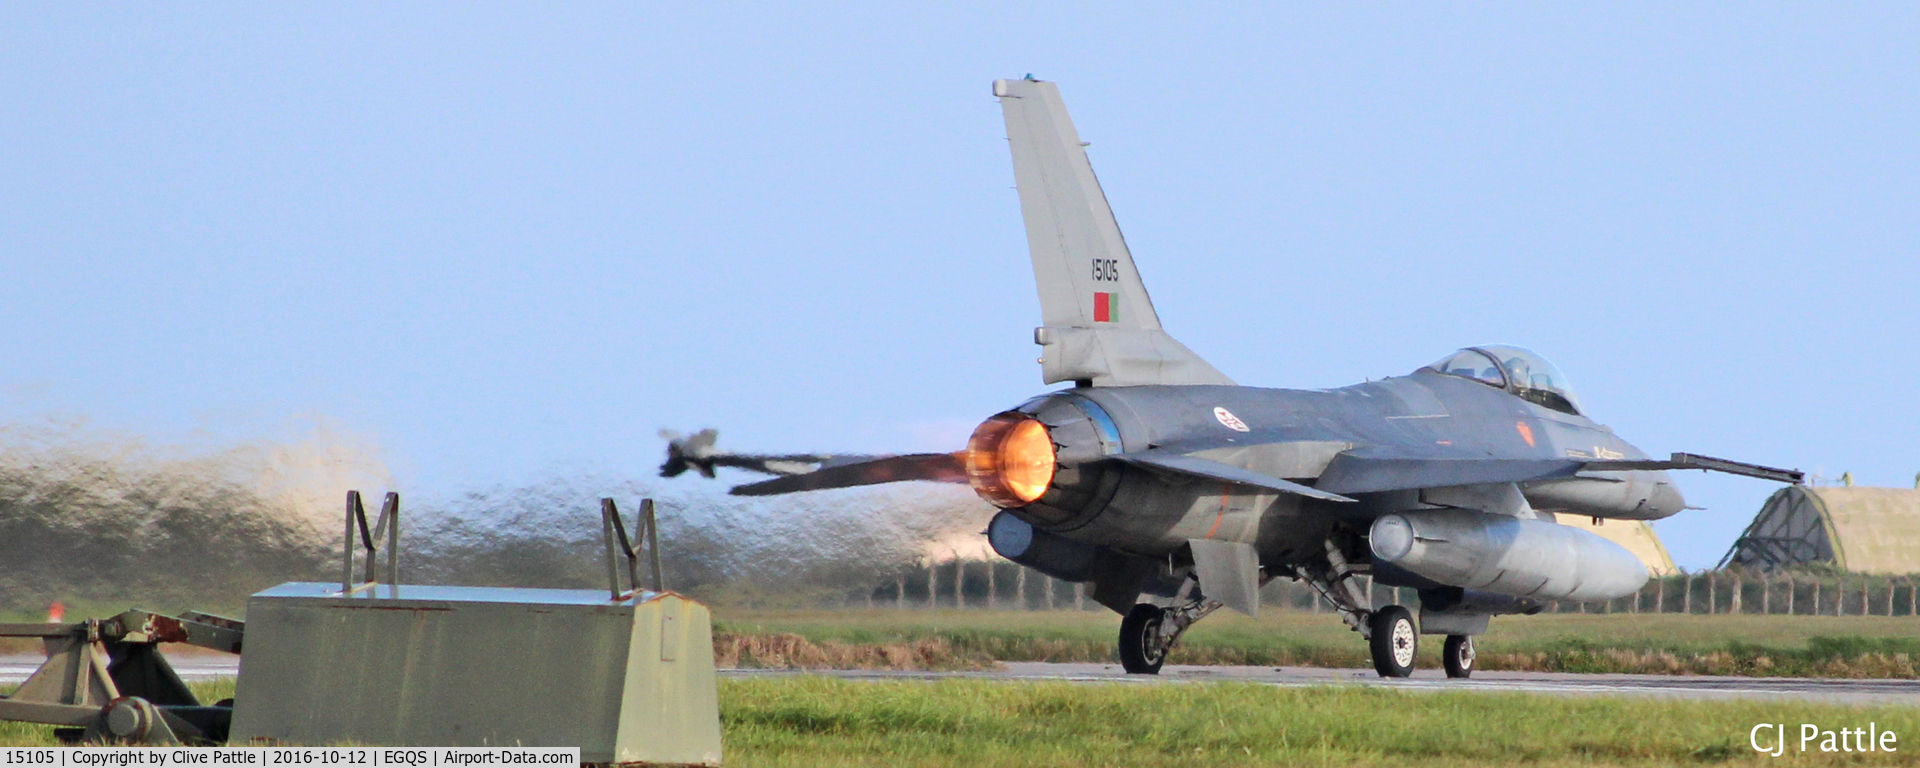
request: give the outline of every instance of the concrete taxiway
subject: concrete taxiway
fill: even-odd
[[[194,682],[237,676],[240,657],[225,654],[213,655],[189,655],[168,655],[168,661],[183,681]],[[0,685],[16,685],[25,681],[44,661],[44,657],[36,655],[0,655]]]
[[[788,670],[722,669],[720,675],[739,678],[804,674],[818,674],[856,681],[974,679],[1123,684],[1169,684],[1230,681],[1281,686],[1347,685],[1371,686],[1410,691],[1465,691],[1533,693],[1555,695],[1607,695],[1707,699],[1789,699],[1840,704],[1920,706],[1920,680],[1874,680],[1549,673],[1481,671],[1468,680],[1449,680],[1439,670],[1422,670],[1410,679],[1383,680],[1370,670],[1290,667],[1196,666],[1169,665],[1158,676],[1128,675],[1115,664],[1012,662],[995,671],[943,672],[873,670],[792,671]],[[222,655],[173,656],[174,670],[185,680],[196,681],[237,675],[238,657]],[[39,656],[0,656],[0,685],[19,684],[39,665]]]

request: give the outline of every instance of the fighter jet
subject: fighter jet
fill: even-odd
[[[1537,613],[1545,600],[1608,600],[1637,592],[1650,577],[1642,562],[1618,544],[1555,520],[1558,514],[1655,521],[1687,508],[1667,470],[1699,468],[1800,484],[1801,472],[1680,453],[1655,460],[1590,417],[1558,368],[1528,349],[1500,344],[1466,347],[1407,374],[1325,391],[1240,386],[1164,331],[1055,84],[1030,78],[992,84],[1003,110],[1044,323],[1035,331],[1043,382],[1068,384],[985,419],[961,452],[838,462],[824,456],[809,470],[737,489],[744,493],[772,493],[910,479],[964,480],[1000,510],[988,526],[989,543],[1003,557],[1055,578],[1085,583],[1092,598],[1121,615],[1118,654],[1127,672],[1156,674],[1182,633],[1220,606],[1256,615],[1259,587],[1275,577],[1309,584],[1368,643],[1376,672],[1389,678],[1411,675],[1421,636],[1445,636],[1443,661],[1449,677],[1468,677],[1474,666],[1473,637],[1487,631],[1491,615]],[[1365,575],[1378,584],[1414,588],[1419,608],[1373,605],[1357,579]],[[668,470],[678,461],[740,466],[671,446]]]

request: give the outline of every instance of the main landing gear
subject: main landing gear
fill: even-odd
[[[1157,674],[1163,666],[1166,655],[1170,650],[1173,638],[1163,636],[1162,629],[1165,625],[1165,609],[1148,603],[1134,605],[1121,624],[1118,655],[1126,672],[1132,674]]]
[[[1158,674],[1168,654],[1183,633],[1195,623],[1221,606],[1218,602],[1198,596],[1197,583],[1189,578],[1177,595],[1173,606],[1164,608],[1150,603],[1136,604],[1123,619],[1120,631],[1118,654],[1125,672],[1132,674]]]

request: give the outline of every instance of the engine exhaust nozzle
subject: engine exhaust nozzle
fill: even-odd
[[[1016,412],[1006,412],[994,416],[977,427],[969,441],[965,463],[970,484],[981,497],[1001,508],[1023,507],[1041,498],[1048,491],[1057,467],[1055,447],[1046,426],[1029,415]]]

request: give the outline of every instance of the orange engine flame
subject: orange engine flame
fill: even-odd
[[[1056,465],[1055,450],[1046,426],[1027,415],[1009,412],[997,415],[982,423],[973,433],[966,455],[966,465],[969,481],[979,495],[991,503],[1003,508],[1023,507],[1039,499],[1047,490],[1054,476]]]

